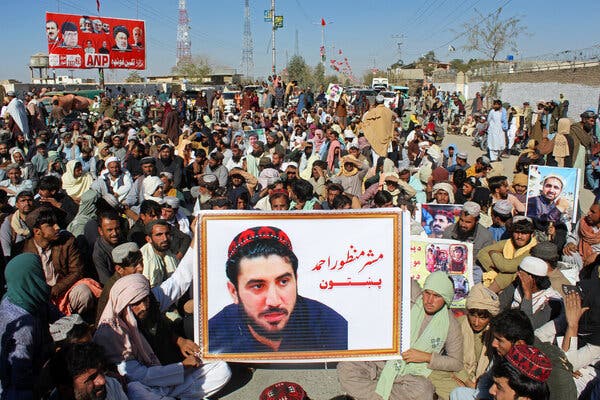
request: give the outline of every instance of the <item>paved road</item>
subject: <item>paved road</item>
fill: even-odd
[[[334,364],[331,363],[327,365],[323,364],[307,366],[303,365],[270,366],[262,365],[256,368],[252,376],[247,373],[235,382],[239,384],[247,382],[244,386],[223,397],[226,400],[248,400],[257,399],[262,390],[271,384],[282,381],[289,381],[298,383],[304,388],[311,399],[316,400],[327,400],[339,395],[343,394],[338,382]],[[468,153],[468,162],[472,164],[478,156],[484,155],[481,149],[471,146],[471,138],[454,135],[447,135],[442,143],[443,148],[454,143],[460,150]],[[580,194],[580,202],[582,210],[586,213],[595,198],[590,191],[583,189]],[[505,175],[512,177],[515,163],[517,159],[516,155],[502,160]]]

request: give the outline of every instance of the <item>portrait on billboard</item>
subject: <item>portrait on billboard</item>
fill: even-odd
[[[119,69],[145,69],[145,21],[137,20],[54,13],[46,13],[46,37],[48,44],[49,67],[54,68],[96,68]]]
[[[372,356],[378,359],[397,355],[400,348],[402,318],[410,307],[410,296],[403,286],[409,284],[409,275],[400,268],[404,254],[402,239],[409,240],[403,233],[402,214],[398,210],[387,213],[299,213],[287,218],[291,213],[253,213],[250,220],[247,213],[226,212],[222,213],[209,212],[200,214],[199,230],[203,235],[197,274],[198,311],[197,338],[201,345],[203,358],[255,361],[275,360],[330,360]],[[370,218],[369,228],[356,229],[361,214]],[[315,232],[320,232],[326,240],[314,241]],[[367,327],[375,324],[381,328],[375,333]],[[407,304],[401,303],[403,294]],[[380,305],[374,311],[372,304]]]

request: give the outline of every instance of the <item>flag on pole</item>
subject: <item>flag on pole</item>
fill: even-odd
[[[100,0],[96,0],[97,12],[100,13]]]
[[[321,26],[324,26],[322,27],[326,26],[326,23],[324,19],[322,17],[321,22]]]

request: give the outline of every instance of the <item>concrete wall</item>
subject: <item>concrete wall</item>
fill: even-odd
[[[529,101],[534,108],[536,102],[542,100],[548,101],[553,100],[557,100],[561,92],[569,101],[569,117],[577,119],[579,114],[589,108],[596,110],[598,106],[600,93],[600,85],[589,86],[581,84],[569,83],[539,82],[534,83],[528,82],[518,82],[506,83],[500,84],[500,97],[503,102],[507,102],[513,105],[521,106],[523,102]],[[470,82],[466,85],[465,94],[468,98],[473,98],[476,92],[481,91],[482,82]],[[453,92],[458,90],[456,83],[434,83],[435,87],[441,90]]]

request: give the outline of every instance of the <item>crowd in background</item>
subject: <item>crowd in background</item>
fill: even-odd
[[[42,93],[7,93],[2,110],[3,128],[0,132],[0,224],[2,278],[0,379],[2,399],[53,398],[200,398],[214,395],[228,383],[232,369],[224,362],[201,363],[193,336],[193,307],[189,296],[193,266],[193,218],[202,210],[332,210],[397,207],[412,213],[411,235],[425,235],[415,216],[418,203],[464,204],[459,218],[439,233],[439,237],[474,243],[474,282],[461,317],[448,309],[454,287],[445,272],[431,274],[423,288],[413,285],[411,349],[403,354],[403,361],[339,363],[339,381],[347,395],[357,399],[478,398],[498,397],[504,385],[518,395],[534,399],[599,398],[596,364],[600,359],[600,277],[600,202],[580,211],[576,223],[524,216],[529,165],[543,165],[582,168],[586,186],[598,195],[600,183],[600,151],[597,115],[593,110],[577,110],[580,118],[570,119],[568,100],[511,105],[477,95],[468,101],[461,93],[443,93],[428,85],[407,96],[399,91],[387,106],[381,94],[371,100],[359,91],[346,90],[333,102],[322,87],[314,92],[275,76],[257,87],[242,90],[229,105],[221,91],[148,95],[104,92],[82,109],[76,96],[67,101],[55,97],[46,108]],[[475,147],[441,146],[453,133],[486,138],[483,153]],[[504,171],[501,160],[511,154],[518,155],[513,171]]]

